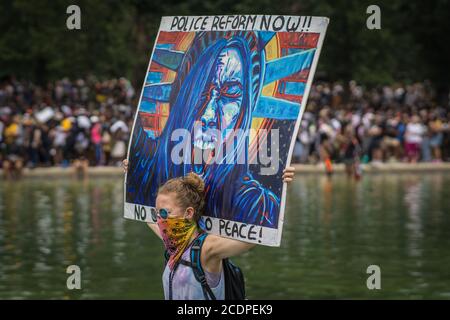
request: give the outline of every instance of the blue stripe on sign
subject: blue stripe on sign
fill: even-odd
[[[253,117],[258,117],[275,119],[282,120],[296,120],[298,116],[300,109],[300,104],[293,102],[281,99],[271,97],[267,97],[261,96],[259,99],[256,107],[252,114]]]
[[[145,86],[144,89],[143,96],[144,98],[156,101],[163,102],[169,102],[170,95],[171,89],[171,83],[160,83],[156,84],[150,84]]]
[[[150,84],[157,83],[161,82],[162,78],[162,73],[160,72],[150,72],[147,74],[146,83]]]
[[[148,138],[150,138],[155,139],[156,137],[155,132],[152,130],[145,130],[145,131],[147,134]]]
[[[142,100],[140,105],[139,107],[139,111],[150,113],[155,113],[156,111],[156,103],[151,101]]]
[[[304,93],[305,87],[305,83],[303,82],[286,82],[285,84],[285,88],[284,93],[286,94],[299,95],[303,95]]]
[[[174,45],[175,44],[167,43],[158,43],[157,45],[156,43],[156,48],[159,49],[171,49]]]
[[[176,71],[180,65],[184,57],[185,53],[181,51],[177,51],[157,48],[154,52],[153,55],[152,60],[160,65],[172,70]]]
[[[310,68],[313,60],[314,54],[316,49],[310,49],[305,51],[304,51],[293,54],[269,61],[266,65],[266,68],[264,80],[264,86],[274,81],[287,77],[300,71],[306,69]]]
[[[288,51],[288,55],[294,54],[300,52],[305,51],[304,49],[300,48],[288,48],[287,51]]]

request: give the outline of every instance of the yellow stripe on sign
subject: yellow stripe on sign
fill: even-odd
[[[281,50],[278,38],[278,35],[275,35],[268,43],[265,48],[266,61],[268,62],[269,61],[280,57],[281,55]],[[267,96],[274,96],[275,93],[277,88],[278,82],[279,81],[275,81],[263,87],[262,94],[262,95]]]
[[[252,119],[251,128],[253,129],[255,129],[250,131],[249,142],[250,144],[253,143],[254,139],[255,139],[257,130],[261,127],[262,124],[265,119],[266,118],[256,118],[256,117]]]

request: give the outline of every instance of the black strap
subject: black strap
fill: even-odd
[[[197,281],[201,284],[205,300],[216,300],[215,296],[207,282],[206,278],[205,273],[201,265],[201,248],[205,239],[208,234],[204,233],[197,237],[194,241],[191,248],[191,264],[194,275]]]
[[[179,263],[186,266],[191,267],[192,267],[192,263],[188,261],[184,260],[180,260]]]
[[[173,300],[173,289],[172,291],[173,284],[173,280],[177,267],[178,269],[179,263],[177,263],[174,268],[170,271],[169,278],[169,300]]]

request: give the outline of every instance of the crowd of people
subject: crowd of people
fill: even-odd
[[[6,78],[0,81],[0,163],[4,170],[20,172],[22,167],[79,165],[83,166],[118,165],[125,156],[138,98],[136,91],[128,80],[124,78],[101,81],[93,77],[73,81],[66,79],[50,82],[44,87],[25,81],[18,81],[13,78]],[[311,88],[308,104],[301,123],[296,142],[293,162],[308,163],[326,162],[328,168],[333,163],[340,162],[348,164],[367,162],[377,163],[390,161],[405,162],[432,161],[437,162],[450,160],[449,124],[450,118],[449,105],[438,105],[433,87],[427,82],[404,85],[396,85],[367,89],[352,80],[349,84],[335,83],[317,83]]]
[[[357,163],[408,162],[438,162],[450,160],[450,105],[438,105],[435,89],[427,82],[403,85],[384,86],[368,90],[352,81],[347,85],[336,83],[318,83],[311,88],[307,106],[300,125],[294,153],[295,161],[303,163],[315,163],[321,161],[327,163],[344,163],[350,165]]]
[[[20,174],[22,167],[57,166],[119,165],[126,154],[126,150],[133,119],[135,100],[135,91],[130,82],[124,78],[101,81],[89,76],[89,78],[72,81],[65,79],[49,83],[45,87],[37,86],[30,82],[18,81],[10,78],[0,81],[0,161],[5,172]]]

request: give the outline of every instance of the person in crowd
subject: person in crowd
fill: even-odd
[[[443,128],[443,123],[439,116],[435,112],[431,117],[431,118],[428,124],[429,129],[430,133],[430,146],[432,150],[433,162],[442,162],[442,154],[441,150],[443,142],[443,135],[444,137]]]
[[[405,137],[405,150],[408,161],[414,163],[418,162],[420,154],[420,148],[425,132],[425,128],[421,122],[419,115],[413,115],[411,118],[411,122],[406,126]]]

